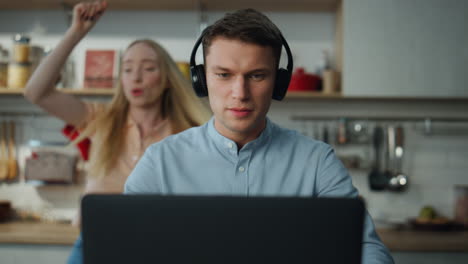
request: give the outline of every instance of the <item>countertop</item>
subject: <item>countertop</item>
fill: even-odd
[[[423,231],[405,230],[383,229],[377,229],[377,232],[384,243],[391,251],[410,251],[443,252],[468,252],[468,231],[449,231],[445,232],[441,231]]]
[[[447,252],[468,252],[468,231],[448,232],[438,232],[384,229],[376,229],[385,245],[392,251],[414,251]],[[68,224],[64,224],[40,222],[8,222],[6,223],[0,223],[0,244],[43,244],[66,245],[72,245],[79,234],[78,228]]]
[[[78,236],[79,232],[79,229],[69,224],[63,224],[47,222],[28,222],[12,222],[0,223],[0,244],[39,244],[62,245],[72,245]]]

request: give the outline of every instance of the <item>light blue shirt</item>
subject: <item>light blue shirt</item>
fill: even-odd
[[[125,194],[144,193],[171,195],[232,195],[255,196],[290,196],[319,197],[334,196],[355,197],[359,194],[352,184],[351,178],[342,164],[336,157],[332,148],[325,143],[308,138],[295,131],[279,127],[268,119],[266,127],[259,137],[238,150],[235,142],[221,135],[214,127],[214,118],[202,126],[193,128],[169,137],[149,147],[127,180],[125,187]],[[393,263],[393,259],[376,234],[371,218],[367,213],[363,239],[363,263]]]

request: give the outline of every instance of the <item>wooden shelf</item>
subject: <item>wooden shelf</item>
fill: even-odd
[[[64,89],[57,89],[60,91],[68,94],[81,95],[91,95],[89,96],[95,95],[99,96],[104,95],[114,95],[115,88],[112,89],[106,88],[79,89],[67,88]],[[286,98],[298,99],[303,98],[305,99],[310,98],[342,98],[341,94],[337,93],[333,94],[326,94],[319,92],[287,92]],[[0,88],[0,95],[20,95],[23,93],[23,89],[18,89]]]
[[[135,0],[131,1],[125,0],[106,0],[109,4],[109,9],[120,10],[199,10],[200,3],[206,11],[223,11],[239,9],[249,7],[264,11],[293,11],[302,12],[306,11],[319,12],[335,12],[341,0],[290,0],[286,1],[282,0],[239,0],[235,1],[221,0],[162,0],[158,1],[148,0]],[[81,1],[78,0],[43,0],[39,1],[35,0],[24,0],[20,1],[0,1],[0,9],[15,9],[19,10],[46,9],[63,9],[63,4],[71,6]]]
[[[410,102],[414,102],[418,101],[422,102],[426,101],[435,102],[468,102],[468,97],[412,97],[368,96],[370,97],[362,96],[345,96],[340,93],[325,93],[313,91],[304,92],[292,91],[287,93],[285,99],[287,100],[304,99],[331,100],[364,101],[376,101],[383,102],[387,101]],[[84,96],[111,96],[114,94],[115,88],[83,88],[79,89],[75,88],[63,88],[58,90],[65,93],[70,94]],[[0,88],[0,96],[17,95],[23,95],[23,89],[18,89]]]
[[[83,89],[73,89],[68,88],[64,89],[59,89],[59,91],[69,94],[80,95],[113,95],[115,90],[113,89],[115,88],[95,88],[89,89],[91,88]]]
[[[66,88],[64,89],[57,89],[60,91],[68,94],[81,95],[91,95],[102,96],[113,95],[114,93],[114,89],[105,88],[79,89]],[[0,95],[22,95],[24,90],[25,89],[16,89],[4,88],[0,88]]]
[[[307,91],[303,92],[295,91],[291,91],[286,94],[286,99],[290,98],[293,99],[300,99],[317,98],[321,98],[334,99],[343,98],[343,96],[339,93],[324,93],[316,91]]]

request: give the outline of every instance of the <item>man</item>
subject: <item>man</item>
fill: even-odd
[[[211,108],[215,116],[203,126],[184,131],[150,147],[127,180],[124,193],[143,193],[199,195],[289,196],[323,197],[328,196],[357,197],[357,193],[346,170],[336,157],[331,147],[324,143],[307,138],[294,131],[282,128],[271,122],[266,116],[270,106],[272,97],[281,98],[277,93],[278,74],[282,75],[278,69],[281,48],[284,42],[280,31],[266,16],[252,9],[247,9],[228,14],[203,32],[203,47],[205,58],[205,68],[193,73],[195,85],[206,86]],[[363,263],[394,263],[391,256],[376,234],[370,218],[367,214],[363,244]],[[199,87],[195,87],[198,94],[203,94]]]

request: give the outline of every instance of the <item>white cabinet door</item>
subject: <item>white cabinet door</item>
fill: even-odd
[[[23,264],[27,263],[42,264],[64,264],[67,260],[73,246],[44,245],[15,244],[0,244],[0,264]]]
[[[460,0],[345,0],[343,9],[344,29],[344,48],[343,91],[344,95],[361,96],[398,96],[405,97],[420,96],[443,97],[468,97],[468,1]]]

